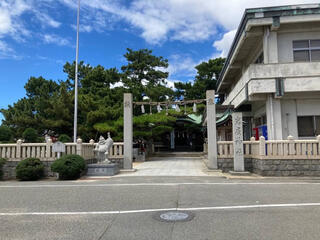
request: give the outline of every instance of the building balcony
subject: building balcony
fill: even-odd
[[[233,105],[237,107],[245,101],[253,101],[264,96],[269,93],[276,93],[276,79],[281,78],[283,79],[284,93],[314,92],[320,92],[320,62],[301,62],[297,63],[288,63],[266,64],[251,64],[244,73],[228,95],[224,103],[226,105]]]

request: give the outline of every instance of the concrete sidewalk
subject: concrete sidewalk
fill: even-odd
[[[125,176],[211,176],[224,177],[220,171],[209,172],[205,165],[202,157],[153,157],[149,161],[138,163],[134,163],[132,167],[138,171],[134,172],[127,173],[129,172],[122,173],[118,176],[122,177]]]

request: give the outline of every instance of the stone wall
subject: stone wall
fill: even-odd
[[[298,159],[294,160],[290,159],[286,160],[261,159],[257,159],[245,158],[245,171],[249,171],[258,174],[262,176],[320,176],[320,159],[308,160],[304,160]],[[218,158],[218,168],[225,172],[233,171],[233,158]]]
[[[123,169],[123,160],[125,159],[121,158],[111,158],[113,157],[109,158],[109,160],[113,163],[117,163],[119,168],[119,169]]]
[[[223,171],[221,172],[226,172],[233,171],[234,169],[234,162],[233,158],[218,158],[218,169],[220,169]],[[245,167],[245,171],[252,171],[252,159],[248,158],[245,158],[244,161]]]
[[[310,160],[290,160],[292,159],[286,160],[256,159],[252,159],[253,171],[255,173],[264,176],[320,176],[320,159]]]
[[[7,161],[5,165],[3,167],[3,179],[5,180],[12,179],[16,179],[16,170],[15,172],[16,167],[20,161]],[[54,161],[42,161],[42,162],[44,165],[44,176],[47,177],[55,177],[55,173],[52,172],[50,167],[51,165]],[[95,160],[85,160],[86,162],[86,164],[94,163],[97,161]]]

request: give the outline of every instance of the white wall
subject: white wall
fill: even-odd
[[[320,116],[320,99],[283,99],[276,99],[272,98],[272,111],[271,108],[271,99],[269,95],[269,99],[265,102],[266,104],[262,106],[257,104],[253,104],[252,112],[252,116],[255,118],[260,116],[266,114],[267,118],[268,132],[268,136],[270,140],[272,139],[276,140],[287,139],[288,136],[291,135],[296,139],[298,139],[298,128],[297,117],[302,116],[315,115]],[[272,116],[273,118],[273,128],[272,125]]]
[[[287,100],[283,99],[285,100],[281,100],[282,112],[282,122],[283,130],[282,128],[283,138],[285,139],[289,136],[287,135],[291,135],[296,139],[298,139],[298,130],[297,117],[300,116],[311,116],[316,115],[320,116],[320,99],[299,99]]]
[[[300,99],[296,101],[297,105],[297,115],[300,116],[316,115],[320,116],[320,99]]]

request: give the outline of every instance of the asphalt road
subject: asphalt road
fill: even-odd
[[[163,239],[204,239],[319,239],[320,233],[320,180],[289,179],[247,180],[230,180],[214,177],[118,177],[106,180],[65,182],[58,181],[24,182],[9,181],[0,183],[0,239],[109,239],[137,239],[142,240]],[[170,223],[157,220],[155,216],[160,213],[176,210],[191,212],[195,216],[191,221]]]

